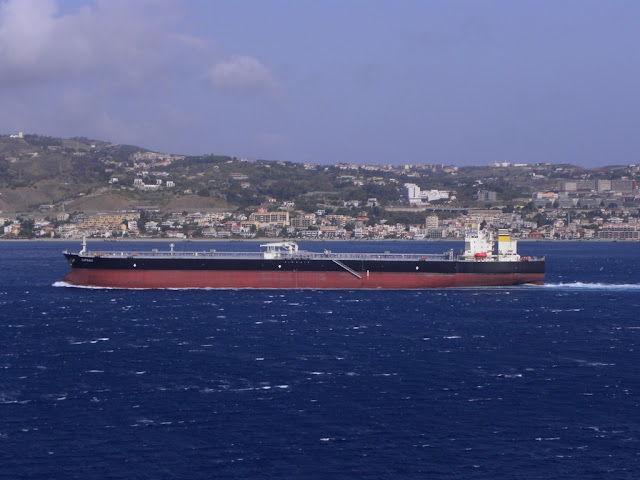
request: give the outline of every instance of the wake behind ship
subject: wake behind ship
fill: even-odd
[[[269,243],[260,246],[266,250],[254,252],[174,252],[172,243],[170,252],[89,252],[84,241],[82,250],[77,253],[63,252],[73,270],[62,279],[70,285],[118,288],[141,288],[146,289],[167,288],[342,289],[414,289],[485,286],[501,286],[544,283],[545,258],[521,257],[516,253],[516,244],[507,231],[500,231],[496,250],[491,231],[475,229],[466,234],[464,253],[455,256],[453,250],[442,254],[336,253],[326,250],[320,253],[299,250],[298,245],[292,242]]]

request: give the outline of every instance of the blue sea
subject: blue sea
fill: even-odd
[[[60,252],[66,248],[80,250],[79,242],[0,242],[0,479],[481,479],[640,479],[640,244],[628,243],[520,243],[522,255],[547,255],[547,283],[543,286],[416,291],[152,290],[87,289],[64,286],[60,281],[69,268]],[[462,243],[383,242],[335,243],[300,244],[310,250],[441,253]],[[182,243],[175,250],[255,250],[257,243]],[[90,242],[91,251],[168,248],[167,243]]]

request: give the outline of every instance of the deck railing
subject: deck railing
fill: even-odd
[[[424,254],[376,253],[346,253],[297,251],[293,253],[281,252],[274,256],[265,257],[265,251],[247,252],[216,252],[215,250],[194,252],[175,252],[154,250],[150,252],[115,251],[88,251],[72,253],[65,249],[62,254],[71,254],[87,258],[99,257],[112,258],[164,258],[189,259],[193,258],[244,259],[296,260],[298,261],[311,260],[366,261],[386,260],[391,261],[406,261],[410,262],[423,261],[462,261],[469,262],[484,261],[491,262],[504,259],[494,256],[484,259],[478,259],[462,255],[455,255],[453,250],[439,254]],[[544,261],[546,258],[524,257],[523,261]]]
[[[345,253],[297,251],[291,254],[284,252],[268,258],[271,259],[296,260],[319,260],[323,259],[334,260],[380,260],[401,261],[454,260],[453,251],[441,254],[411,254],[381,253]],[[77,255],[85,257],[130,258],[208,258],[231,259],[266,259],[264,251],[254,252],[219,252],[213,251],[186,252],[154,251],[149,252],[111,251],[89,251],[76,253]],[[64,250],[64,254],[71,253]]]

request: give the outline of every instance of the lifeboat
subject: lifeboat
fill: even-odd
[[[487,257],[487,253],[485,252],[479,252],[475,254],[475,258],[485,258]]]

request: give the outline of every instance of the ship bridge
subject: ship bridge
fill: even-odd
[[[273,243],[261,244],[260,247],[262,248],[266,248],[264,255],[264,259],[271,259],[280,258],[284,256],[292,256],[298,252],[298,247],[297,243],[293,242],[271,242]]]

